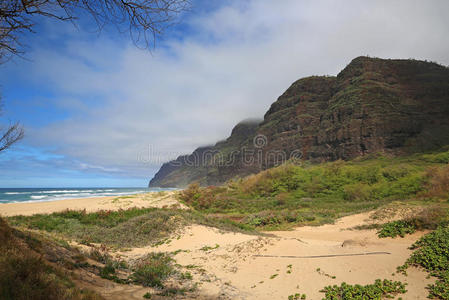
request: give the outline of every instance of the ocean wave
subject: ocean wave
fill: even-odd
[[[133,195],[145,192],[143,191],[137,191],[133,192],[115,192],[117,193],[112,192],[98,193],[97,196],[116,196],[129,195]]]
[[[94,190],[52,190],[50,191],[40,191],[34,192],[32,193],[43,194],[52,194],[69,193],[75,193],[80,192],[78,193],[87,192],[94,192]]]
[[[158,189],[147,189],[143,188],[138,190],[134,189],[107,188],[95,189],[72,189],[50,190],[50,189],[30,191],[11,191],[0,193],[0,195],[4,195],[3,199],[0,199],[0,203],[15,203],[38,202],[56,201],[61,200],[69,199],[86,198],[124,196],[131,195],[160,190]]]

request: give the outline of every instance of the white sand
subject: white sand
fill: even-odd
[[[72,199],[42,202],[8,203],[0,205],[0,216],[28,215],[48,213],[63,211],[68,209],[75,210],[81,210],[85,209],[87,212],[91,212],[101,210],[113,210],[124,209],[132,207],[170,207],[174,205],[183,208],[187,208],[178,202],[175,197],[176,192],[170,191],[172,192],[153,192],[134,195],[130,196],[112,197],[100,197]]]
[[[137,248],[122,254],[132,259],[153,251],[174,251],[180,249],[191,251],[178,253],[175,258],[180,265],[199,265],[205,272],[193,271],[195,281],[201,282],[199,294],[213,298],[234,299],[286,299],[290,295],[297,293],[306,294],[308,299],[322,299],[324,294],[319,292],[324,286],[338,284],[342,282],[364,284],[373,283],[375,279],[386,279],[399,280],[408,283],[408,292],[402,299],[426,299],[427,292],[425,286],[433,280],[426,279],[427,274],[413,268],[408,271],[408,276],[391,275],[396,271],[396,267],[404,263],[411,253],[408,247],[423,233],[418,233],[404,238],[388,239],[379,239],[374,230],[348,230],[348,228],[365,223],[368,213],[341,218],[336,224],[317,227],[301,227],[291,231],[270,232],[274,237],[261,237],[236,233],[224,233],[208,227],[195,225],[187,228],[179,239],[173,239],[171,243],[155,247]],[[348,256],[309,258],[258,257],[253,255],[294,256],[348,255]],[[391,254],[354,256],[350,255],[372,252],[387,252]],[[206,251],[199,250],[204,246],[214,246],[217,244],[221,245],[217,249]],[[289,269],[287,265],[291,265],[291,273],[286,273]],[[270,280],[275,273],[279,275]]]

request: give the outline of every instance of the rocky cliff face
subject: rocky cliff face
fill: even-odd
[[[234,177],[236,173],[247,175],[254,173],[253,166],[248,166],[247,171],[239,159],[234,158],[237,149],[244,148],[248,141],[255,133],[261,120],[245,120],[236,125],[233,129],[229,138],[219,142],[212,146],[198,148],[190,155],[179,156],[176,160],[165,163],[149,183],[149,187],[184,187],[193,182],[198,182],[202,185],[218,185]]]
[[[316,162],[353,158],[375,152],[389,152],[396,154],[424,151],[434,149],[449,144],[449,69],[434,63],[411,60],[391,60],[363,57],[358,57],[335,77],[310,77],[301,79],[292,84],[271,106],[261,123],[245,123],[237,125],[228,139],[211,147],[197,149],[192,155],[180,157],[175,161],[165,164],[151,181],[149,186],[173,186],[182,187],[192,182],[197,181],[204,185],[216,185],[237,176],[245,176],[277,165],[291,158],[309,160]],[[196,165],[188,162],[194,158],[198,159]]]

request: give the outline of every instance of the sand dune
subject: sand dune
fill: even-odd
[[[427,292],[424,287],[432,281],[426,278],[427,274],[415,269],[410,269],[407,276],[397,274],[392,275],[396,270],[409,256],[411,252],[408,247],[424,233],[418,233],[405,238],[389,239],[379,239],[374,230],[350,230],[353,226],[365,224],[370,215],[366,213],[343,218],[334,224],[317,227],[301,227],[291,231],[269,232],[274,236],[255,236],[237,233],[224,232],[203,226],[189,226],[179,239],[174,239],[171,243],[155,247],[136,248],[120,254],[132,259],[153,251],[189,250],[176,255],[177,262],[182,265],[198,265],[197,269],[193,271],[195,280],[200,282],[199,292],[202,296],[220,299],[287,299],[288,295],[297,293],[306,294],[308,299],[322,299],[324,294],[319,292],[326,285],[340,284],[341,282],[365,284],[372,283],[376,279],[385,279],[400,280],[408,283],[405,299],[426,299]],[[205,246],[214,248],[218,244],[218,248],[205,251],[201,249]]]

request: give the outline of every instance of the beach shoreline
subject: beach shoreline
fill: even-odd
[[[163,192],[150,192],[125,196],[111,196],[97,197],[79,198],[34,202],[0,203],[0,216],[5,217],[20,215],[29,216],[35,214],[45,214],[69,210],[86,210],[86,212],[93,212],[103,210],[116,210],[134,207],[144,208],[149,207],[168,207],[179,204],[175,197],[176,191],[167,191]]]

